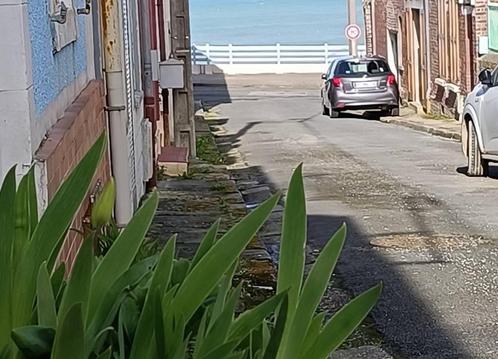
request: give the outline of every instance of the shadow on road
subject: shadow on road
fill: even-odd
[[[490,164],[489,167],[489,171],[486,177],[493,179],[498,180],[498,166],[496,165]],[[462,167],[458,167],[456,170],[457,173],[467,175],[468,166],[463,166]]]
[[[464,346],[455,339],[456,335],[448,327],[443,324],[439,314],[434,312],[430,303],[419,294],[422,289],[414,287],[405,274],[405,269],[410,266],[447,263],[443,257],[434,256],[427,261],[411,260],[401,261],[393,260],[389,253],[371,245],[371,236],[363,231],[358,223],[352,217],[337,215],[333,216],[312,214],[308,216],[308,243],[312,250],[320,250],[343,222],[348,224],[348,239],[336,271],[348,290],[358,294],[382,281],[384,285],[384,291],[380,301],[374,310],[372,316],[378,330],[383,334],[386,348],[404,358],[468,358],[472,357]],[[232,102],[226,83],[207,86],[196,86],[195,91],[196,98],[209,106]],[[266,185],[273,191],[280,190],[261,166],[251,166],[247,168],[235,170],[233,174],[237,180],[258,182]],[[235,134],[227,134],[219,141],[229,145],[224,151],[239,147],[240,139],[258,122],[249,122]],[[417,228],[407,234],[433,233],[426,225],[423,218],[417,218]],[[278,248],[278,236],[263,238],[266,245],[272,248],[270,252]],[[289,163],[289,177],[293,167],[297,163]],[[360,119],[371,118],[360,115],[356,116]],[[274,253],[273,257],[277,259],[278,253]],[[356,117],[348,112],[348,117]],[[306,121],[306,119],[296,119],[296,121]]]
[[[198,100],[202,100],[205,111],[218,105],[232,102],[225,76],[220,69],[220,73],[193,75],[194,97]]]

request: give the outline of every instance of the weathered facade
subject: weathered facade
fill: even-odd
[[[394,71],[398,73],[403,99],[420,110],[430,113],[458,117],[461,111],[465,96],[475,85],[480,62],[483,40],[487,33],[488,2],[484,0],[469,1],[445,0],[369,0],[364,2],[366,24],[366,41],[370,51],[386,57]],[[392,47],[397,41],[397,53]]]
[[[5,0],[0,5],[0,72],[0,175],[0,181],[12,166],[16,165],[19,177],[34,165],[41,214],[62,182],[100,135],[107,133],[109,146],[88,195],[73,224],[74,229],[81,229],[88,213],[91,198],[112,175],[115,179],[117,190],[116,219],[119,224],[127,224],[148,186],[154,186],[154,164],[160,152],[177,144],[182,137],[173,135],[178,129],[175,125],[175,117],[181,117],[182,131],[193,138],[193,104],[188,101],[177,106],[174,101],[173,90],[159,90],[158,62],[177,56],[177,47],[172,42],[170,34],[178,24],[174,8],[180,2],[189,3],[185,0],[121,0],[117,1],[61,0],[43,0],[24,2]],[[61,259],[71,266],[81,241],[78,231],[71,231],[62,249]],[[191,94],[191,79],[186,66],[183,92]],[[184,41],[190,38],[188,23],[178,33]],[[182,61],[190,61],[189,46],[182,45]],[[196,145],[190,139],[180,144],[191,147]]]

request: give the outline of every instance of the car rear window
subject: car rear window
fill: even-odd
[[[358,61],[350,60],[346,60],[348,61],[343,61],[338,64],[335,73],[337,75],[374,75],[385,74],[390,72],[389,68],[386,62],[382,60],[362,60]]]

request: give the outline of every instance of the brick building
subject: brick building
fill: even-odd
[[[487,0],[364,0],[366,32],[368,51],[384,56],[388,59],[391,66],[398,74],[401,87],[403,100],[422,111],[435,114],[442,114],[459,118],[465,96],[475,85],[478,71],[481,66],[482,45],[484,38],[487,34],[488,4]]]

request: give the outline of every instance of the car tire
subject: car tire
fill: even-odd
[[[468,152],[467,156],[468,160],[467,176],[478,177],[485,176],[488,172],[489,162],[483,159],[481,151],[479,146],[476,129],[472,121],[468,121]]]
[[[324,104],[322,104],[322,114],[326,116],[329,116],[329,108]]]
[[[340,112],[333,109],[329,109],[329,114],[330,118],[339,118],[340,116]]]
[[[393,117],[398,117],[400,114],[400,110],[399,106],[397,107],[391,108],[389,112],[389,115]]]

